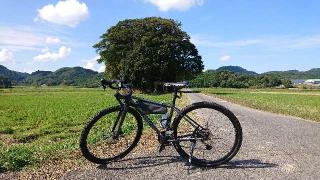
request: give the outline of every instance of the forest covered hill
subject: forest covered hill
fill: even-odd
[[[55,71],[36,71],[30,74],[28,73],[24,73],[11,70],[0,64],[0,84],[8,83],[8,86],[15,85],[26,85],[39,86],[44,85],[51,86],[64,85],[68,86],[87,87],[98,87],[100,79],[104,76],[103,73],[98,73],[98,72],[80,67],[67,67],[61,68]],[[221,72],[228,71],[236,74],[250,76],[259,76],[268,75],[275,76],[280,79],[287,79],[291,80],[298,79],[320,79],[320,68],[316,68],[306,71],[291,70],[287,71],[272,71],[259,74],[253,71],[250,71],[239,66],[223,66],[215,70],[206,70],[207,73]]]
[[[7,69],[5,66],[0,65],[0,78],[10,81],[12,85],[29,85],[36,86],[45,85],[50,86],[65,85],[69,86],[88,87],[98,87],[100,80],[103,76],[103,73],[98,73],[98,72],[80,67],[67,67],[61,68],[53,72],[51,71],[36,71],[30,74],[26,73],[23,73]]]

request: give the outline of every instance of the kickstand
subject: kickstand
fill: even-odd
[[[188,173],[189,175],[189,171],[191,168],[193,156],[193,154],[196,144],[196,140],[192,140],[194,141],[191,141],[190,152],[190,154],[188,162],[189,166],[188,167]]]
[[[159,148],[159,153],[161,153],[165,148],[165,144],[161,144]]]

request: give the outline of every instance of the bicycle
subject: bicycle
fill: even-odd
[[[132,87],[118,80],[101,80],[101,84],[105,90],[107,86],[116,90],[115,97],[120,105],[104,109],[97,114],[86,124],[81,135],[80,142],[80,148],[83,155],[86,159],[94,163],[101,164],[106,164],[109,162],[118,160],[126,156],[138,143],[141,137],[143,129],[143,121],[153,129],[157,134],[160,145],[159,152],[161,152],[166,146],[173,145],[178,153],[191,164],[199,166],[209,167],[213,167],[221,165],[232,159],[240,149],[242,141],[242,128],[236,116],[229,110],[222,106],[212,102],[198,102],[187,106],[181,110],[176,107],[176,100],[181,97],[182,93],[187,92],[180,90],[187,87],[187,83],[164,83],[165,87],[169,87],[173,89],[173,96],[171,104],[160,103],[133,96],[133,92]],[[161,116],[159,129],[153,122],[150,116],[154,114],[162,115]],[[209,119],[209,121],[204,120]]]

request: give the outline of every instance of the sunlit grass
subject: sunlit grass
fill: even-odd
[[[272,112],[282,114],[300,117],[302,118],[320,122],[320,90],[317,90],[281,89],[233,89],[211,88],[207,88],[205,89],[201,89],[202,92],[211,95],[234,102],[240,104],[258,109]]]
[[[113,95],[114,91],[110,90],[104,91],[100,89],[71,88],[66,87],[64,88],[24,88],[2,89],[0,91],[0,170],[19,170],[27,165],[34,164],[35,162],[40,163],[53,158],[62,158],[61,154],[75,150],[79,147],[79,140],[80,134],[85,124],[91,117],[104,108],[118,104]],[[170,94],[154,95],[139,94],[139,96],[161,102],[170,103]],[[18,157],[18,166],[13,165],[17,164],[14,158],[9,158],[6,157]],[[26,162],[22,161],[20,163],[19,157],[25,158]]]

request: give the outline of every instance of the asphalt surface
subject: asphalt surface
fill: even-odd
[[[61,179],[320,179],[320,123],[312,122],[293,117],[284,116],[260,111],[230,103],[222,100],[197,93],[189,93],[189,98],[191,102],[204,101],[212,101],[228,107],[238,118],[242,126],[243,132],[243,141],[241,149],[237,155],[227,164],[217,168],[208,168],[190,167],[186,161],[180,158],[174,148],[168,147],[160,154],[156,150],[145,152],[140,150],[130,154],[121,161],[112,163],[105,166],[98,166],[92,169],[84,168],[76,171],[72,171],[65,174]]]

